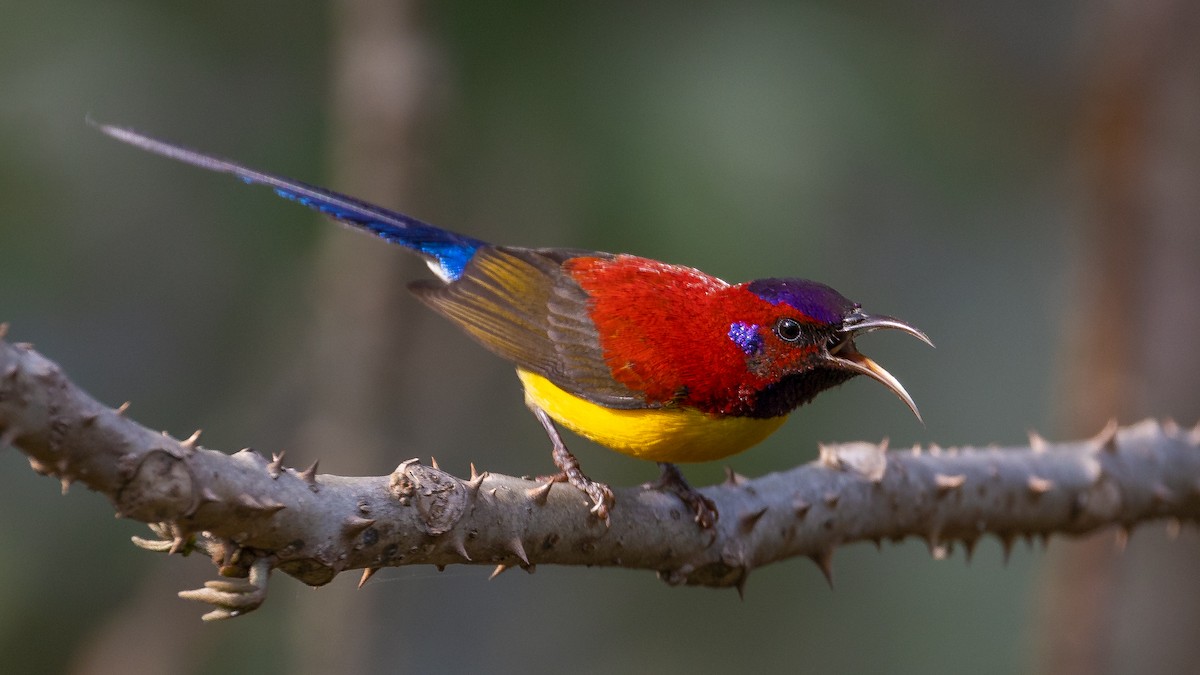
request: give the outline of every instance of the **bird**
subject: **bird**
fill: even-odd
[[[253,168],[121,127],[87,119],[88,123],[112,138],[165,157],[273,189],[277,195],[420,255],[437,278],[411,282],[411,293],[487,349],[515,366],[527,405],[549,437],[558,479],[580,489],[590,501],[590,512],[607,525],[616,500],[609,486],[588,477],[561,437],[559,426],[615,451],[660,465],[660,478],[650,486],[679,496],[702,528],[712,528],[720,517],[713,502],[688,484],[676,464],[712,461],[745,451],[776,431],[793,411],[824,391],[862,374],[889,389],[921,420],[916,403],[894,376],[856,349],[856,338],[881,329],[898,330],[933,346],[925,332],[892,316],[870,313],[826,284],[799,278],[767,278],[732,284],[693,268],[633,255],[564,248],[532,248],[491,244],[337,192]]]

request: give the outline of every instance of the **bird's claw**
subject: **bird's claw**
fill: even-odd
[[[712,529],[720,518],[715,503],[710,499],[690,486],[675,465],[667,463],[660,463],[661,474],[658,480],[649,484],[650,488],[672,493],[685,503],[692,512],[694,520],[701,529]]]
[[[248,579],[224,579],[205,582],[204,588],[182,591],[178,593],[180,598],[202,602],[215,606],[213,610],[203,615],[201,620],[212,621],[233,618],[257,609],[265,600],[270,566],[268,559],[260,559],[251,567]]]
[[[538,476],[536,480],[543,483],[547,481],[568,483],[585,493],[593,504],[589,510],[590,513],[605,523],[606,527],[610,525],[610,512],[615,502],[615,498],[611,489],[605,484],[594,481],[578,472],[573,476],[563,471],[549,476]]]
[[[594,504],[589,511],[605,523],[606,527],[610,525],[610,511],[615,502],[614,496],[610,488],[605,484],[592,481],[583,488],[585,492]]]
[[[694,516],[694,521],[698,524],[701,529],[712,529],[716,524],[719,517],[715,504],[712,500],[696,491],[693,491],[688,494],[678,496],[692,509]]]
[[[149,551],[172,554],[179,553],[185,556],[191,553],[195,548],[204,548],[195,536],[170,523],[149,523],[149,528],[159,538],[151,539],[135,536],[131,537],[132,544]]]

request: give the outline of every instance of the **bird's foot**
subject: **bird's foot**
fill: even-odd
[[[612,491],[606,484],[590,480],[584,477],[585,484],[580,485],[572,481],[572,484],[585,492],[593,502],[590,512],[605,523],[606,527],[610,525],[610,511],[615,501]]]
[[[179,597],[212,605],[214,609],[201,617],[203,621],[212,621],[233,618],[257,609],[266,599],[270,562],[264,557],[253,564],[246,579],[217,580],[206,582],[203,588],[178,592]]]
[[[719,516],[714,502],[690,486],[677,467],[673,464],[660,462],[661,476],[647,487],[674,494],[686,504],[694,515],[694,521],[703,529],[712,529],[718,520]]]
[[[536,480],[543,482],[548,480],[556,482],[565,482],[584,492],[593,503],[590,512],[604,522],[606,526],[610,525],[610,512],[615,502],[615,498],[610,488],[605,484],[591,479],[579,472],[576,466],[576,470],[570,473],[563,471],[551,476],[539,476]]]
[[[610,488],[606,485],[588,478],[581,470],[577,458],[567,449],[548,414],[544,410],[534,407],[533,412],[543,426],[552,442],[552,457],[555,464],[561,471],[562,479],[586,494],[592,502],[591,513],[603,521],[606,527],[610,526],[610,512],[615,502],[614,496]]]
[[[196,548],[204,548],[202,542],[198,542],[196,536],[170,523],[163,522],[159,523],[150,523],[149,527],[158,539],[148,539],[136,536],[131,537],[133,544],[146,550],[171,554],[180,553],[185,556],[191,553]]]

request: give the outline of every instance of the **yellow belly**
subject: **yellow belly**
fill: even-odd
[[[561,389],[543,377],[517,368],[517,373],[524,386],[527,405],[539,407],[558,423],[578,434],[619,452],[645,460],[676,463],[710,461],[738,453],[760,442],[782,425],[787,416],[764,419],[741,417],[721,417],[686,408],[666,408],[626,410],[607,408],[575,396]]]

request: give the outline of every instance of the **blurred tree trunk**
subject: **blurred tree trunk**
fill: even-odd
[[[1150,415],[1179,415],[1182,422],[1195,422],[1200,394],[1200,356],[1195,347],[1200,326],[1200,106],[1200,5],[1182,0],[1112,0],[1103,11],[1091,13],[1084,55],[1084,85],[1078,119],[1075,157],[1082,195],[1077,256],[1076,307],[1066,309],[1065,392],[1072,392],[1063,409],[1067,435],[1093,432],[1114,416],[1126,422]],[[1060,547],[1043,581],[1042,671],[1058,675],[1105,673],[1192,673],[1200,661],[1200,542],[1193,531],[1173,542],[1156,529],[1138,534],[1136,544],[1122,555],[1110,534]]]
[[[404,334],[419,329],[425,319],[406,316],[407,286],[412,270],[397,263],[396,251],[367,237],[326,228],[312,284],[312,307],[302,362],[307,370],[297,381],[322,383],[289,396],[303,422],[287,445],[289,465],[307,465],[334,447],[339,455],[325,458],[324,465],[346,474],[379,474],[399,462],[393,429],[404,424],[403,412],[397,412],[397,371],[411,370],[412,357],[394,346],[411,342]],[[383,205],[398,204],[420,213],[425,152],[421,144],[440,103],[435,86],[440,56],[423,28],[417,0],[336,0],[330,10],[334,28],[331,60],[331,172],[323,183]],[[183,626],[196,624],[196,608],[175,598],[179,572],[172,566],[159,566],[124,608],[98,629],[74,658],[72,673],[174,672],[212,645],[191,643]],[[352,674],[371,671],[386,643],[372,628],[386,623],[378,595],[329,588],[319,602],[301,601],[293,607],[289,672]],[[209,572],[197,567],[193,583],[201,584]],[[354,585],[350,574],[331,585]]]
[[[367,237],[351,236],[329,227],[316,274],[313,320],[306,363],[315,371],[304,380],[323,383],[307,392],[305,423],[298,431],[294,449],[309,462],[328,449],[337,448],[336,466],[341,473],[377,473],[397,463],[394,442],[388,443],[386,421],[396,419],[396,386],[388,375],[407,355],[395,345],[405,344],[414,321],[401,308],[411,270],[397,263],[395,251]],[[382,205],[404,204],[406,209],[418,209],[423,151],[419,144],[432,112],[432,91],[437,55],[421,25],[420,2],[388,0],[339,0],[331,6],[335,27],[332,64],[332,172],[327,184]],[[353,673],[372,671],[372,628],[380,624],[379,594],[337,592],[330,588],[320,602],[299,602],[292,616],[292,673]],[[334,584],[353,583],[349,578]]]

